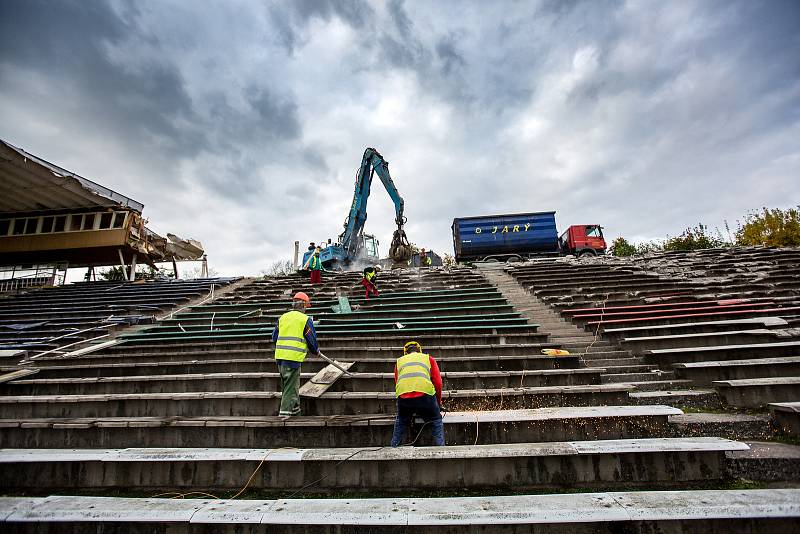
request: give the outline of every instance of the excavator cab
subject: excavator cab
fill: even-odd
[[[369,259],[373,264],[379,257],[379,242],[374,235],[364,234],[364,245],[363,243],[364,256]]]

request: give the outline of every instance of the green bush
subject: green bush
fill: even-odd
[[[735,235],[735,244],[742,246],[760,245],[777,247],[786,246],[800,246],[800,209],[769,209],[765,207],[760,211],[753,211],[746,216],[744,226],[740,223]],[[708,226],[701,223],[694,227],[687,228],[679,236],[669,237],[662,243],[658,241],[631,243],[621,236],[614,240],[609,250],[612,255],[623,257],[663,251],[689,251],[703,249],[730,247],[734,245],[727,221],[725,227],[729,239],[724,238],[718,227],[711,233]]]
[[[663,246],[663,250],[668,251],[687,251],[712,248],[728,247],[732,245],[725,241],[718,228],[715,235],[708,232],[708,226],[699,223],[695,228],[687,228],[680,236],[668,238]]]
[[[760,212],[756,211],[749,213],[745,218],[745,224],[740,226],[736,233],[736,244],[745,246],[750,245],[779,246],[800,246],[800,212],[794,208],[783,210],[777,208],[771,209],[764,207]]]
[[[619,237],[612,242],[610,250],[611,255],[619,257],[627,257],[637,255],[641,255],[652,252],[658,252],[663,250],[663,245],[656,241],[649,241],[636,244],[629,243],[624,237]]]
[[[613,241],[609,251],[610,251],[611,255],[619,257],[626,257],[633,256],[636,252],[636,247],[630,243],[623,237],[618,237]]]

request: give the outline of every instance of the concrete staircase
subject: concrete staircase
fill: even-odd
[[[673,371],[663,371],[656,365],[645,363],[644,358],[635,356],[630,351],[621,349],[618,345],[580,329],[564,319],[551,307],[534,295],[525,290],[513,277],[506,272],[504,264],[479,264],[478,269],[488,281],[496,287],[509,303],[532,323],[540,325],[539,331],[548,334],[548,340],[573,353],[579,354],[583,366],[604,368],[606,372],[601,375],[601,384],[626,384],[635,386],[638,391],[678,389],[692,383],[688,380],[677,380]]]
[[[68,358],[46,355],[33,362],[38,373],[0,384],[0,493],[0,521],[19,532],[162,532],[166,534],[210,532],[422,532],[594,532],[669,533],[789,531],[800,529],[800,490],[792,489],[800,463],[799,447],[759,443],[772,437],[768,417],[686,412],[663,403],[662,391],[634,391],[625,379],[654,385],[650,365],[606,339],[598,339],[567,322],[501,270],[458,268],[395,272],[381,274],[381,298],[365,300],[357,287],[358,273],[326,274],[326,284],[313,287],[297,276],[255,280],[122,338],[119,345]],[[302,417],[276,417],[279,386],[269,338],[272,327],[297,289],[311,293],[320,346],[330,356],[353,362],[350,372],[319,398],[304,398]],[[417,339],[438,361],[445,383],[445,447],[433,447],[421,421],[401,448],[388,447],[394,423],[393,364],[407,339]],[[311,356],[303,364],[303,382],[326,364]],[[342,291],[350,297],[353,313],[340,313],[332,309]],[[741,478],[776,488],[767,490],[734,490]],[[569,348],[571,356],[554,357],[541,354],[542,348]],[[787,406],[785,427],[791,426],[792,406]]]

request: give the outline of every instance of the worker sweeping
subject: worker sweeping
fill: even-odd
[[[417,341],[410,341],[404,345],[404,355],[396,360],[395,376],[397,403],[397,412],[391,446],[396,447],[400,445],[415,416],[420,416],[426,424],[431,426],[432,436],[434,445],[444,446],[444,432],[441,412],[442,396],[442,381],[438,365],[433,357],[422,352],[422,346]]]
[[[320,247],[316,247],[313,254],[311,254],[302,268],[310,270],[310,282],[312,285],[321,283],[321,275],[322,265],[320,257],[321,250]]]
[[[301,291],[294,295],[292,303],[292,309],[281,316],[272,334],[272,340],[276,343],[275,352],[275,357],[281,380],[281,386],[282,392],[279,416],[295,416],[301,414],[299,391],[299,384],[301,372],[301,365],[308,352],[319,356],[319,349],[313,321],[305,312],[311,304],[309,296]]]
[[[379,296],[376,284],[377,282],[377,275],[380,270],[380,266],[378,265],[366,267],[363,272],[363,277],[361,283],[366,291],[365,298],[369,300],[370,295]]]

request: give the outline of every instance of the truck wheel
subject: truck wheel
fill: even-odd
[[[583,250],[585,251],[580,252],[578,257],[580,258],[591,257],[597,256],[595,252],[591,250]]]

